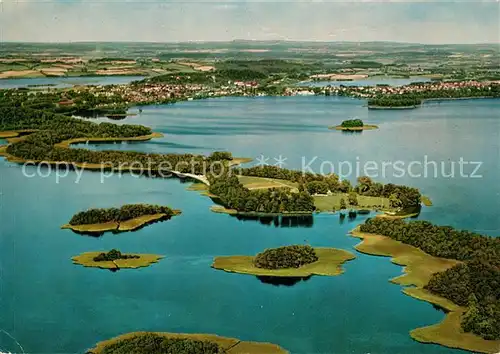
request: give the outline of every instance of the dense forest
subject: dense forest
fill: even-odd
[[[203,341],[191,339],[179,338],[169,338],[153,333],[141,333],[126,339],[122,339],[105,346],[99,354],[150,354],[155,353],[190,354],[222,354],[226,352],[216,343],[208,341]]]
[[[446,298],[461,306],[468,306],[468,310],[463,319],[462,326],[465,331],[469,331],[479,335],[486,339],[500,339],[500,238],[490,237],[462,230],[457,230],[449,226],[438,226],[426,221],[416,221],[406,222],[402,220],[393,220],[374,218],[368,220],[360,226],[360,231],[383,235],[416,247],[433,256],[459,260],[465,262],[445,271],[434,274],[425,288],[430,291]]]
[[[357,185],[353,188],[348,180],[342,180],[341,182],[336,174],[331,174],[325,175],[286,169],[275,166],[257,166],[249,168],[240,168],[236,170],[240,175],[288,180],[299,183],[299,192],[304,190],[311,194],[348,193],[353,191],[360,195],[368,196],[389,198],[391,208],[406,209],[420,205],[421,201],[421,195],[418,189],[401,185],[396,185],[391,183],[385,184],[374,182],[368,177],[364,176],[358,177],[357,181]]]
[[[128,204],[123,206],[120,208],[107,208],[91,209],[77,213],[71,219],[69,223],[71,225],[77,225],[96,224],[110,222],[114,221],[119,222],[128,220],[146,215],[163,214],[170,216],[174,216],[174,211],[168,207],[164,206],[145,204]]]
[[[254,265],[259,268],[272,269],[294,268],[298,268],[301,266],[315,262],[318,260],[315,249],[308,245],[293,245],[270,249],[267,249],[256,256],[253,261]]]
[[[92,259],[96,262],[109,261],[113,261],[121,259],[137,259],[141,257],[137,255],[129,255],[123,254],[119,251],[115,249],[113,249],[110,251],[105,253],[101,253]]]
[[[235,175],[226,174],[221,176],[215,177],[209,174],[210,188],[210,193],[216,195],[216,201],[223,205],[227,208],[234,209],[240,212],[277,213],[294,213],[311,212],[315,210],[314,201],[310,194],[305,191],[295,193],[286,188],[274,188],[262,190],[249,190],[243,186]]]
[[[348,128],[359,127],[363,127],[364,125],[363,121],[360,119],[352,119],[348,120],[345,120],[341,123],[341,127]]]

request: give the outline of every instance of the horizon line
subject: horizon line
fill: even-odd
[[[160,44],[192,44],[215,43],[249,42],[272,43],[280,42],[287,43],[302,43],[349,44],[368,44],[372,43],[381,44],[385,43],[390,44],[419,45],[433,46],[454,45],[498,45],[500,50],[500,41],[496,42],[485,42],[463,43],[433,43],[411,42],[406,42],[386,40],[368,41],[338,41],[316,40],[311,39],[307,40],[281,39],[234,39],[232,40],[199,40],[177,41],[135,41],[119,40],[109,41],[89,40],[67,41],[14,41],[4,40],[0,41],[0,45],[5,44],[82,44],[105,43],[109,43]]]

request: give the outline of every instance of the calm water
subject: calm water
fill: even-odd
[[[80,353],[98,341],[126,332],[141,330],[212,333],[244,339],[277,343],[294,353],[457,353],[461,351],[416,343],[407,335],[410,329],[439,322],[444,315],[428,304],[406,296],[387,280],[401,274],[402,268],[390,263],[389,259],[358,254],[356,259],[346,264],[344,274],[337,277],[314,277],[290,287],[265,284],[253,276],[226,273],[209,268],[214,256],[241,254],[252,255],[268,247],[308,242],[314,246],[336,247],[352,251],[357,241],[346,234],[365,217],[340,224],[337,215],[315,215],[312,227],[274,227],[209,212],[211,201],[195,192],[185,190],[188,185],[173,179],[168,180],[113,176],[102,183],[98,173],[85,172],[77,185],[75,172],[57,182],[55,172],[45,177],[25,178],[20,167],[1,161],[0,266],[1,271],[0,314],[0,346],[1,350],[20,351],[10,334],[30,353]],[[301,168],[302,157],[308,162],[317,156],[312,169],[319,170],[321,161],[383,162],[434,160],[448,162],[460,160],[483,162],[479,172],[483,178],[458,178],[458,166],[455,178],[418,178],[393,176],[390,169],[376,180],[408,184],[418,187],[434,201],[434,207],[424,208],[420,218],[499,236],[499,119],[500,100],[456,101],[430,104],[413,111],[368,111],[359,100],[330,97],[290,97],[286,98],[230,98],[185,102],[171,106],[147,106],[140,115],[128,118],[124,122],[144,124],[164,133],[164,138],[138,144],[88,145],[92,149],[127,149],[151,152],[178,152],[207,153],[219,149],[231,150],[236,156],[265,157],[286,157],[286,167]],[[107,207],[139,202],[165,204],[184,210],[183,214],[167,222],[155,224],[137,232],[93,238],[59,229],[75,212],[92,207]],[[84,251],[105,250],[117,248],[125,252],[145,252],[162,254],[167,257],[158,264],[139,270],[122,270],[115,273],[72,265],[70,258]],[[328,130],[327,126],[355,116],[380,126],[379,130],[353,135]],[[464,173],[471,173],[473,169],[466,167]]]
[[[334,86],[338,86],[342,85],[347,86],[371,86],[380,85],[401,86],[416,82],[428,82],[432,81],[429,78],[421,77],[399,78],[383,77],[375,77],[361,80],[345,81],[317,81],[304,83],[311,86],[325,86],[329,85]]]
[[[40,86],[40,88],[48,87],[53,88],[62,88],[71,87],[77,85],[103,85],[126,84],[138,80],[142,80],[144,76],[105,76],[93,77],[89,76],[87,77],[64,77],[56,78],[52,77],[42,78],[27,78],[5,79],[0,80],[0,89],[5,89],[25,87],[29,87],[32,85]]]

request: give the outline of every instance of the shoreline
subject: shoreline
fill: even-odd
[[[355,255],[345,250],[333,248],[315,247],[314,249],[318,257],[317,261],[312,263],[306,264],[298,268],[293,268],[271,269],[255,267],[253,263],[255,256],[223,256],[215,257],[211,267],[218,270],[222,270],[226,272],[258,276],[285,277],[307,277],[315,275],[322,276],[335,276],[343,274],[345,271],[342,266],[346,262],[355,259]]]
[[[436,324],[413,329],[409,333],[412,338],[419,342],[437,344],[452,348],[460,349],[489,354],[496,354],[500,345],[500,341],[486,340],[474,334],[463,332],[461,328],[461,317],[467,309],[457,305],[445,298],[434,294],[424,289],[433,273],[444,271],[462,262],[459,261],[431,256],[417,248],[381,235],[359,232],[359,226],[350,232],[350,236],[362,239],[355,247],[358,252],[369,255],[390,257],[392,263],[403,267],[403,274],[389,280],[391,283],[401,285],[403,293],[416,299],[430,303],[446,310],[446,314],[442,321]]]
[[[195,334],[179,333],[157,332],[144,332],[140,331],[123,334],[116,337],[99,342],[92,348],[87,350],[86,353],[93,354],[99,354],[103,353],[107,346],[110,346],[122,340],[128,339],[137,336],[148,334],[154,334],[168,338],[187,339],[212,342],[217,344],[228,354],[236,354],[240,353],[251,354],[288,354],[289,352],[276,344],[265,342],[243,341],[239,339],[228,337],[224,337],[213,334]]]

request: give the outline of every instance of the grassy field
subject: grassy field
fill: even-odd
[[[433,204],[430,198],[426,196],[422,196],[421,199],[422,203],[426,206],[432,206]]]
[[[323,212],[334,211],[338,211],[340,208],[340,200],[343,198],[346,203],[348,203],[348,193],[336,193],[329,195],[319,195],[313,196],[315,205],[318,211]],[[372,197],[359,195],[357,196],[358,202],[357,206],[347,204],[347,209],[359,209],[380,210],[389,211],[393,209],[390,206],[388,198],[378,197]]]
[[[318,261],[304,265],[298,268],[274,269],[268,269],[255,267],[253,263],[254,256],[236,256],[216,257],[212,265],[213,268],[223,270],[227,272],[232,272],[260,276],[289,277],[307,277],[312,275],[333,276],[339,275],[343,273],[342,264],[355,258],[353,254],[344,250],[332,248],[314,248],[318,257]]]
[[[176,333],[154,332],[154,334],[169,338],[179,338],[212,342],[218,344],[223,349],[225,354],[284,354],[288,353],[287,351],[277,345],[269,343],[243,341],[233,338],[221,337],[216,335],[206,334],[180,334]],[[90,354],[99,354],[106,352],[106,348],[111,345],[131,337],[139,336],[149,333],[147,332],[132,332],[104,341],[100,342],[93,348],[86,352]]]
[[[284,180],[268,178],[247,176],[238,176],[240,182],[245,187],[251,190],[254,189],[282,188],[290,188],[294,190],[298,188],[298,183]]]

